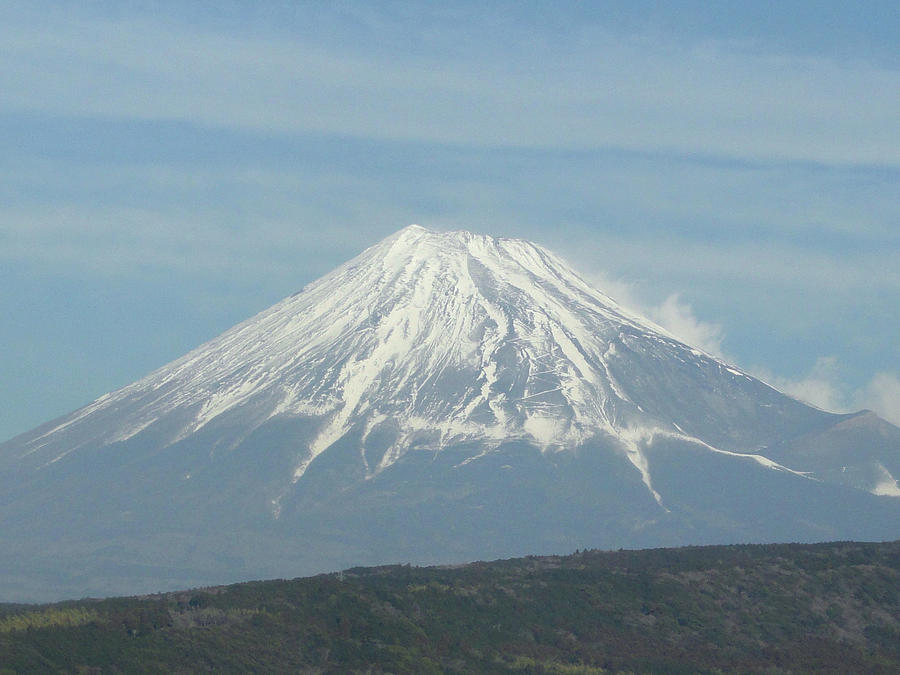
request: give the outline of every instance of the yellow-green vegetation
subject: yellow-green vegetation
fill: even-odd
[[[94,611],[80,607],[60,608],[52,608],[15,614],[0,618],[0,633],[55,627],[69,627],[82,625],[98,619],[99,615]]]
[[[342,573],[288,581],[256,582],[146,597],[70,602],[41,607],[0,605],[0,673],[249,673],[530,673],[552,675],[651,673],[900,673],[900,542],[880,544],[840,543],[812,545],[729,546],[611,552],[585,551],[568,556],[536,557],[461,566],[426,568],[398,566],[346,570]]]
[[[607,670],[601,668],[576,664],[568,664],[549,661],[539,661],[533,658],[521,656],[516,656],[508,665],[511,670],[516,671],[522,671],[544,675],[601,675],[608,674]]]

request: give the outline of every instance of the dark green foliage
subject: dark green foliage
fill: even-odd
[[[146,597],[79,601],[44,606],[0,605],[0,670],[1,674],[40,672],[77,673],[309,672],[322,673],[501,673],[593,674],[598,673],[847,672],[892,673],[900,670],[900,542],[884,544],[856,544],[736,546],[608,552],[586,551],[563,557],[534,557],[452,567],[419,568],[407,566],[351,569],[342,573],[288,581],[257,582]]]

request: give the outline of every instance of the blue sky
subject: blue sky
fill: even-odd
[[[723,2],[633,3],[591,3],[108,3],[0,4],[0,257],[0,438],[10,437],[136,379],[283,297],[407,223],[529,238],[552,248],[611,293],[681,335],[804,399],[833,410],[871,408],[900,423],[900,47],[900,12],[895,3]]]

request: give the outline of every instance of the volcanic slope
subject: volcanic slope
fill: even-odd
[[[557,256],[530,242],[409,226],[295,294],[155,372],[74,412],[0,446],[0,523],[13,544],[0,554],[7,584],[0,588],[1,599],[53,599],[68,594],[137,592],[270,576],[292,576],[353,565],[403,561],[426,563],[573,550],[582,547],[624,547],[755,541],[896,538],[900,532],[900,430],[867,412],[840,416],[809,407],[678,339],[594,289]]]

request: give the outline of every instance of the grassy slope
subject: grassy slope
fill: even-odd
[[[663,550],[577,553],[566,557],[535,557],[449,568],[382,567],[287,581],[266,581],[148,597],[81,601],[42,606],[0,606],[0,673],[61,672],[107,673],[124,672],[519,672],[544,673],[653,672],[900,672],[900,542],[885,544],[832,544],[710,547]]]

